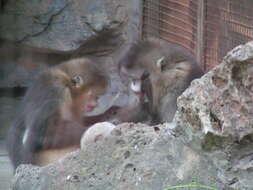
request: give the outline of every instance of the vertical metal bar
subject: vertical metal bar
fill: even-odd
[[[204,15],[205,7],[205,0],[198,0],[198,4],[197,23],[197,42],[196,44],[197,48],[196,53],[197,51],[197,60],[200,65],[201,65],[205,72],[206,68],[206,63],[205,63],[203,58],[204,56],[204,44],[205,46],[204,39],[204,23],[205,19]]]
[[[140,13],[138,14],[140,14],[138,18],[139,25],[138,30],[139,28],[138,32],[139,31],[137,35],[138,36],[137,38],[138,40],[142,39],[143,30],[143,26],[144,12],[144,6],[145,0],[144,1],[140,1],[139,3],[139,7]]]

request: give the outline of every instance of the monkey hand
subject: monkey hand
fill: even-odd
[[[118,106],[113,106],[110,108],[104,113],[108,118],[113,117],[116,115],[117,115],[118,111],[122,108]]]

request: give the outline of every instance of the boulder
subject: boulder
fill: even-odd
[[[81,42],[89,40],[100,33],[106,31],[117,30],[121,31],[125,28],[129,27],[133,29],[135,27],[136,21],[130,21],[131,15],[137,16],[139,13],[141,3],[136,1],[112,0],[90,0],[86,1],[78,0],[77,1],[63,0],[50,1],[22,0],[18,1],[12,0],[8,0],[3,3],[0,19],[1,26],[0,29],[0,35],[2,38],[21,42],[38,47],[45,48],[67,51],[76,49],[81,46]]]
[[[200,79],[193,81],[191,85],[178,99],[178,110],[175,116],[174,120],[177,124],[173,131],[180,136],[185,136],[184,142],[194,150],[204,155],[217,170],[218,177],[223,184],[227,184],[231,189],[249,190],[253,188],[252,175],[253,163],[252,164],[253,155],[252,151],[253,141],[253,113],[252,109],[253,105],[253,41],[246,44],[238,46],[228,53],[223,60],[221,64],[209,72]]]
[[[253,132],[253,109],[252,111],[253,103],[253,42],[250,42],[245,45],[238,46],[234,49],[223,59],[222,63],[202,77],[200,80],[195,80],[187,90],[182,94],[178,100],[178,111],[177,120],[187,125],[187,127],[192,127],[200,131],[205,135],[208,134],[212,134],[217,136],[226,137],[239,141]]]
[[[109,190],[113,189],[122,190],[161,190],[176,185],[194,183],[199,183],[207,185],[211,187],[222,187],[224,190],[227,186],[223,184],[219,179],[216,168],[204,157],[184,144],[181,139],[171,135],[165,135],[164,131],[165,125],[152,127],[141,124],[133,124],[127,123],[119,125],[116,129],[111,132],[111,136],[96,141],[88,146],[84,146],[84,149],[72,153],[58,162],[41,168],[29,165],[22,165],[17,169],[12,188],[16,190],[45,189],[49,190],[60,189],[65,190],[70,189],[81,190],[85,189],[90,190]]]

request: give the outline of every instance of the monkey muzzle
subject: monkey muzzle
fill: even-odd
[[[91,112],[97,107],[95,106],[91,105],[87,105],[86,110],[87,112]]]
[[[141,81],[142,80],[132,80],[130,86],[131,90],[137,95],[139,96],[143,96],[144,94],[142,91],[141,84],[142,86]]]

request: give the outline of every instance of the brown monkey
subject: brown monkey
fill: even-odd
[[[80,140],[83,133],[93,123],[106,120],[108,115],[110,115],[112,110],[109,110],[104,114],[92,117],[84,117],[84,113],[91,112],[97,105],[99,96],[105,93],[106,86],[108,81],[106,76],[96,63],[91,60],[84,58],[80,58],[71,60],[50,68],[41,72],[36,79],[33,84],[28,90],[22,102],[16,119],[8,134],[7,141],[7,148],[12,162],[15,168],[20,164],[30,163],[37,165],[45,165],[59,159],[68,152],[78,149],[80,146]]]
[[[163,122],[169,122],[173,119],[177,106],[176,102],[178,97],[190,84],[193,79],[201,77],[203,73],[199,67],[194,56],[185,49],[175,44],[172,44],[159,39],[150,38],[150,39],[138,43],[131,46],[128,51],[119,62],[120,73],[123,78],[125,76],[131,80],[130,85],[131,90],[142,98],[143,94],[147,96],[149,103],[148,109],[152,116],[152,123]]]

